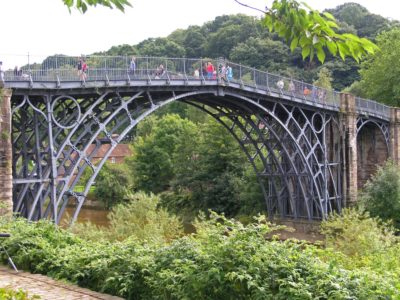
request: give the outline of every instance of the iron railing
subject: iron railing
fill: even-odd
[[[269,73],[221,59],[200,59],[153,57],[135,57],[135,63],[136,67],[134,72],[129,68],[131,57],[125,56],[86,56],[82,58],[89,67],[85,75],[79,74],[77,67],[80,57],[62,56],[48,56],[42,63],[27,64],[19,69],[4,71],[2,75],[6,87],[12,87],[13,82],[20,81],[43,82],[58,82],[81,81],[85,82],[110,81],[117,81],[124,80],[128,81],[139,80],[153,81],[192,80],[214,80],[238,83],[244,87],[250,87],[265,91],[278,93],[284,96],[303,99],[308,102],[316,103],[339,110],[340,106],[340,92],[325,89],[294,79]],[[356,109],[358,113],[389,119],[390,115],[390,107],[372,100],[356,98]],[[217,73],[209,75],[204,69],[209,61],[214,67]],[[232,68],[232,78],[228,78],[224,71],[228,66]]]

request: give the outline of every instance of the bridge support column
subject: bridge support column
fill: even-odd
[[[13,207],[12,194],[12,154],[11,131],[11,106],[10,102],[11,96],[11,90],[0,88],[0,215],[11,215]]]
[[[343,180],[344,202],[344,206],[350,206],[356,203],[357,199],[358,185],[358,179],[357,166],[358,162],[357,143],[357,122],[356,101],[353,95],[341,93],[340,97],[340,101],[342,116],[341,123],[344,135],[342,138],[344,139],[343,168],[344,177]]]
[[[400,108],[392,107],[389,109],[391,110],[390,115],[390,147],[389,156],[396,164],[400,165]]]

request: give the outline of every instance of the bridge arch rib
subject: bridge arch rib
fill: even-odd
[[[302,106],[279,102],[267,97],[259,98],[230,88],[221,92],[220,87],[205,87],[194,91],[187,91],[155,89],[124,89],[87,91],[76,97],[72,93],[36,96],[26,95],[16,99],[13,115],[17,121],[13,124],[14,150],[15,197],[14,202],[17,210],[29,219],[50,218],[59,222],[71,197],[75,198],[77,206],[72,218],[76,219],[91,185],[103,165],[113,150],[140,121],[158,109],[174,101],[181,101],[195,106],[207,112],[226,128],[239,143],[255,170],[262,189],[269,214],[274,215],[309,218],[323,218],[330,210],[341,210],[340,166],[339,161],[340,152],[337,116],[335,112],[316,111]],[[90,168],[92,173],[83,191],[77,192],[75,188],[86,168]],[[108,148],[101,161],[93,161],[103,142],[108,143]]]

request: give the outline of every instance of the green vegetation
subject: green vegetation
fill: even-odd
[[[400,44],[400,28],[395,28],[391,30],[383,32],[377,37],[377,43],[381,50],[364,62],[361,66],[360,75],[361,73],[361,81],[354,86],[349,90],[352,92],[371,99],[393,106],[400,106],[400,90],[397,79],[400,74],[400,68],[397,61],[400,54],[399,50]]]
[[[383,166],[379,167],[375,174],[367,183],[364,188],[361,198],[361,203],[364,209],[368,211],[372,215],[370,216],[378,217],[386,221],[392,221],[396,228],[400,230],[400,167],[389,161]]]
[[[358,62],[367,55],[375,52],[378,48],[372,42],[365,38],[361,38],[350,33],[342,33],[337,32],[339,27],[333,15],[327,12],[322,14],[312,9],[303,2],[299,2],[295,0],[274,0],[270,9],[268,9],[263,20],[263,24],[267,26],[271,32],[276,32],[280,37],[285,39],[290,44],[290,48],[293,52],[298,46],[302,49],[301,53],[303,59],[309,57],[311,62],[315,55],[320,62],[324,63],[326,56],[326,48],[331,55],[335,56],[339,55],[344,61],[347,56],[354,58]]]
[[[100,172],[96,178],[96,187],[94,191],[94,195],[96,199],[102,201],[107,209],[116,204],[122,202],[126,201],[126,196],[132,186],[132,179],[126,166],[122,164],[112,164],[107,162],[103,166]]]
[[[15,290],[11,288],[6,287],[2,287],[1,289],[0,287],[0,299],[7,300],[28,300],[41,299],[38,295],[28,296],[28,293],[25,292],[20,289],[19,290]]]
[[[18,267],[37,273],[41,273],[99,291],[121,296],[127,299],[397,299],[400,295],[400,266],[397,256],[399,245],[397,238],[373,221],[366,221],[360,228],[372,233],[368,241],[387,241],[383,246],[376,245],[375,252],[366,251],[355,254],[343,251],[340,241],[354,232],[359,233],[359,219],[369,220],[367,216],[359,215],[353,212],[341,220],[339,216],[327,222],[325,228],[328,235],[327,245],[337,249],[323,248],[294,241],[266,240],[264,236],[273,234],[277,227],[268,223],[260,216],[252,223],[246,226],[232,219],[213,213],[207,218],[201,216],[195,223],[196,233],[160,243],[149,240],[145,241],[129,237],[120,242],[92,241],[81,238],[46,221],[31,223],[19,219],[2,224],[1,230],[11,232],[12,236],[4,242]],[[354,249],[361,239],[345,239],[350,249]]]
[[[129,202],[116,205],[109,214],[108,217],[110,224],[106,230],[90,223],[76,224],[71,228],[72,232],[77,234],[85,239],[96,242],[105,240],[111,242],[122,241],[128,238],[140,241],[146,241],[159,244],[168,242],[182,235],[183,234],[182,223],[176,216],[170,214],[165,210],[159,207],[160,198],[152,194],[148,195],[142,192],[134,194],[128,194],[127,199]]]
[[[81,12],[84,13],[86,12],[89,6],[95,6],[99,5],[107,7],[112,9],[115,8],[123,12],[127,6],[131,6],[130,2],[127,0],[73,0],[62,0],[69,10],[71,10],[71,8],[75,8]]]

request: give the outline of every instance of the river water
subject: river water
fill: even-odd
[[[92,223],[99,226],[103,226],[105,227],[109,225],[109,221],[107,218],[109,211],[107,210],[95,208],[86,207],[82,207],[78,216],[77,222],[82,223],[90,221]],[[72,216],[74,212],[75,208],[73,207],[67,207],[66,209],[66,213],[70,216]]]

